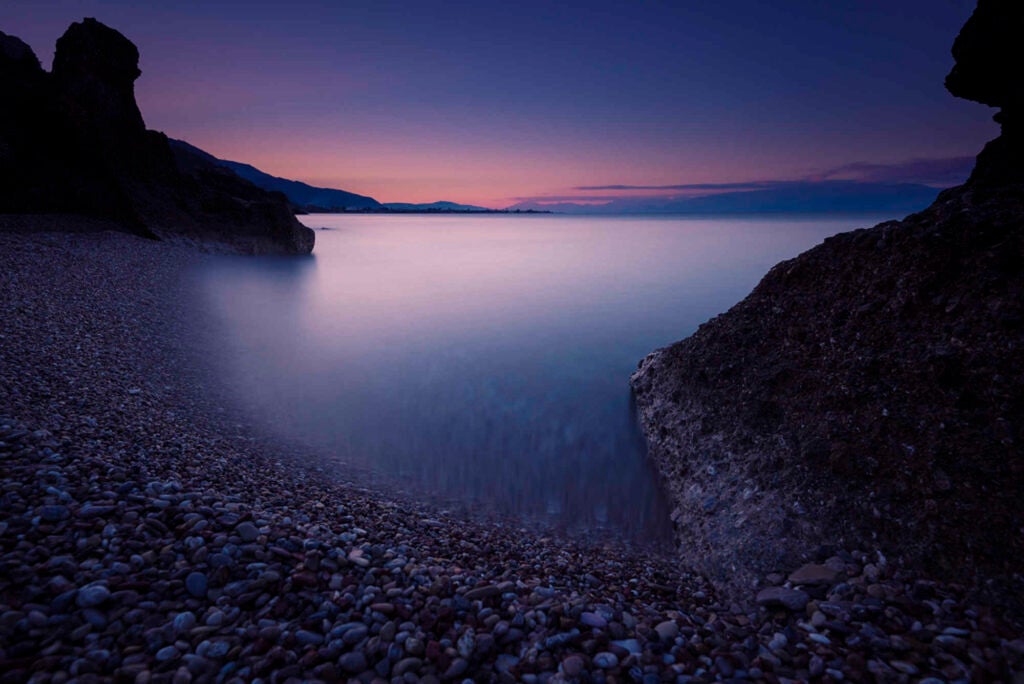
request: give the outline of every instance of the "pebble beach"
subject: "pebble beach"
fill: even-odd
[[[1012,610],[974,587],[941,582],[897,568],[875,549],[808,549],[806,565],[773,573],[746,595],[724,595],[679,563],[669,547],[660,553],[614,541],[590,542],[522,528],[513,521],[476,521],[363,485],[290,445],[277,443],[232,410],[204,367],[202,316],[193,310],[185,276],[201,252],[117,233],[0,235],[0,682],[400,682],[475,681],[530,682],[847,681],[1024,681],[1024,638]]]

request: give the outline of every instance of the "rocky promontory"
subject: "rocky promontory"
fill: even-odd
[[[651,455],[669,482],[681,555],[721,585],[751,586],[771,572],[796,565],[820,546],[869,546],[923,572],[968,581],[1019,578],[1024,557],[1024,362],[1024,162],[1019,129],[1023,92],[1017,36],[1024,23],[1021,4],[983,0],[954,45],[955,66],[946,83],[953,94],[999,107],[1002,136],[987,145],[966,185],[943,192],[931,208],[903,219],[832,237],[816,248],[774,267],[744,301],[704,325],[691,337],[647,356],[631,379]]]
[[[81,231],[114,228],[147,237],[201,244],[207,248],[253,253],[305,254],[312,250],[315,234],[296,220],[285,196],[260,189],[199,155],[172,148],[164,134],[146,129],[134,95],[134,82],[140,75],[138,50],[127,37],[89,17],[70,26],[58,42],[51,72],[46,72],[29,46],[18,38],[0,32],[0,83],[4,104],[0,111],[0,230],[58,229]]]

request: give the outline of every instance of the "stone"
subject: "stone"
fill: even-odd
[[[793,612],[797,612],[802,611],[810,600],[809,595],[802,591],[783,587],[770,587],[762,590],[757,594],[755,601],[760,606],[771,608],[781,607]]]
[[[104,584],[92,584],[80,589],[76,598],[76,604],[82,608],[89,608],[99,606],[106,602],[110,597],[110,591]]]
[[[841,576],[839,572],[825,565],[813,564],[804,565],[790,574],[787,580],[792,584],[800,586],[829,586],[838,582]]]
[[[195,614],[189,611],[188,611],[177,614],[173,621],[173,627],[176,632],[181,633],[187,632],[195,626],[197,621]]]
[[[40,507],[38,514],[45,522],[58,522],[70,517],[70,512],[67,506],[61,505],[46,505]]]
[[[392,673],[395,676],[403,676],[407,673],[414,673],[419,671],[422,666],[423,662],[420,658],[414,657],[406,657],[396,663],[393,668]]]
[[[207,576],[201,572],[195,571],[188,575],[185,582],[188,593],[197,598],[203,597],[207,594],[208,582]]]
[[[500,588],[495,585],[487,585],[483,586],[478,586],[466,592],[465,598],[471,601],[478,600],[484,600],[495,597],[500,596],[502,592]]]
[[[305,630],[299,630],[295,632],[295,639],[303,646],[310,646],[322,644],[325,638],[319,634]]]
[[[578,655],[571,655],[564,659],[561,664],[561,668],[564,675],[570,679],[574,679],[579,677],[583,671],[585,665],[582,657]]]
[[[173,644],[160,649],[156,654],[155,657],[158,662],[166,662],[177,658],[180,655],[177,649]]]
[[[246,521],[241,523],[235,528],[235,532],[239,535],[243,542],[250,543],[256,541],[259,535],[259,530],[253,523]]]
[[[469,669],[469,662],[464,658],[460,657],[454,659],[444,673],[441,679],[448,680],[452,680],[462,676]]]
[[[654,629],[662,641],[672,641],[679,635],[679,628],[675,621],[668,620],[670,621],[664,621],[656,625]]]
[[[368,628],[363,625],[357,625],[346,631],[342,637],[344,642],[348,644],[356,644],[365,639],[368,634]]]
[[[811,677],[820,677],[825,671],[825,664],[823,659],[819,655],[815,654],[810,659],[808,666],[808,672]]]
[[[597,629],[603,629],[608,626],[608,622],[604,617],[592,612],[583,612],[580,617],[580,622],[586,626]]]
[[[339,658],[338,665],[344,672],[351,674],[361,673],[367,669],[367,661],[365,655],[360,651],[355,651],[346,653]]]
[[[614,653],[608,652],[600,652],[593,657],[593,662],[596,667],[603,669],[611,669],[616,667],[619,662],[618,658]]]

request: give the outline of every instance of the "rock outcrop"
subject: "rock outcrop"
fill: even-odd
[[[994,117],[1001,127],[1001,136],[988,144],[979,156],[978,163],[968,183],[977,187],[1024,182],[1024,72],[1019,65],[1024,62],[1024,44],[1019,40],[1024,27],[1024,4],[1011,0],[979,0],[978,6],[955,40],[952,51],[956,64],[946,79],[945,85],[953,95],[1001,109]]]
[[[1010,576],[1024,569],[1024,165],[1017,125],[1022,85],[1017,37],[1024,28],[1020,3],[983,0],[953,47],[957,65],[946,81],[952,93],[1001,107],[1002,136],[986,146],[968,183],[942,193],[931,208],[903,219],[832,237],[814,249],[774,267],[745,301],[700,327],[694,336],[647,356],[631,379],[651,455],[669,482],[681,555],[722,585],[751,585],[769,572],[790,569],[825,545],[878,549],[930,574],[967,580]]]
[[[126,231],[154,238],[193,242],[208,248],[254,253],[302,254],[311,252],[315,234],[296,220],[285,197],[267,192],[195,154],[172,150],[165,135],[147,129],[134,97],[134,81],[140,76],[138,49],[120,33],[91,18],[72,25],[58,41],[52,72],[45,72],[30,47],[18,38],[0,32],[0,87],[4,94],[4,107],[0,109],[0,215],[0,227],[25,226],[27,221],[10,215],[48,215],[39,225],[115,225]],[[77,217],[64,222],[52,220],[53,215]]]

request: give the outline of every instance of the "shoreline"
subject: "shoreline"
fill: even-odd
[[[182,248],[115,233],[0,235],[0,466],[4,475],[0,517],[0,657],[7,681],[241,681],[255,678],[382,681],[447,680],[518,681],[704,680],[743,673],[754,679],[868,676],[1005,676],[1024,665],[1024,640],[992,608],[968,603],[967,588],[906,577],[873,557],[834,549],[818,555],[833,580],[791,581],[771,596],[731,603],[673,558],[643,557],[626,545],[595,546],[526,531],[513,524],[477,523],[361,486],[326,480],[301,454],[245,425],[201,367],[186,366],[198,324],[183,293],[182,273],[199,255]]]

